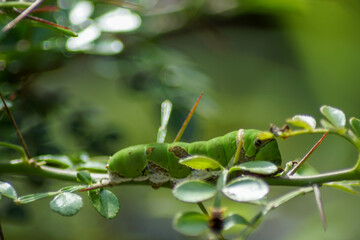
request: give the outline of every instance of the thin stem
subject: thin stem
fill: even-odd
[[[26,155],[26,159],[28,163],[30,161],[28,160],[32,157],[31,156],[25,141],[18,126],[5,101],[3,97],[1,91],[0,93],[0,97],[4,105],[5,110],[6,108],[7,113],[10,118],[13,125],[16,131],[16,133],[22,145]]]
[[[175,139],[174,138],[174,142],[176,142],[180,141],[181,138],[187,126],[195,111],[198,105],[200,100],[203,95],[203,92],[202,92],[193,106],[187,117],[184,122],[177,135]]]
[[[9,30],[14,27],[14,26],[24,18],[33,10],[39,5],[42,3],[42,0],[37,0],[34,2],[20,14],[14,19],[9,23],[2,29],[2,32],[5,32]]]
[[[0,146],[1,146],[13,149],[19,153],[20,154],[23,161],[26,162],[27,158],[23,148],[20,147],[16,145],[4,142],[0,142]]]
[[[18,160],[14,160],[10,162],[4,162],[0,161],[0,174],[16,174],[34,176],[38,176],[46,178],[50,178],[68,181],[77,182],[77,171],[71,170],[60,169],[52,167],[44,166],[33,166]],[[91,176],[94,181],[98,181],[104,178],[108,178],[108,174],[99,174],[91,173]]]
[[[284,186],[310,186],[314,184],[319,184],[336,181],[353,180],[360,180],[360,174],[355,168],[331,172],[309,176],[299,177],[262,177],[269,185]],[[38,176],[46,178],[50,178],[68,181],[77,182],[77,171],[72,170],[60,169],[52,167],[45,166],[41,166],[35,167],[26,163],[25,164],[19,160],[14,160],[10,162],[0,161],[0,174],[16,174],[34,176]],[[108,174],[100,174],[92,173],[91,175],[94,182],[99,181],[100,179],[109,178]],[[144,185],[148,184],[146,181],[140,182],[130,181],[120,183],[120,185],[124,184],[137,185],[139,184]],[[165,184],[161,187],[169,187],[171,184]]]
[[[209,214],[206,208],[202,202],[197,202],[198,207],[200,208],[203,213],[207,216],[209,216]]]
[[[313,146],[310,150],[301,160],[293,169],[289,171],[288,176],[292,176],[303,164],[310,156],[313,152],[319,145],[324,139],[328,133],[329,132],[325,132],[318,142]]]
[[[286,132],[282,135],[278,137],[285,139],[289,137],[291,137],[304,134],[316,134],[323,133],[323,134],[327,132],[331,134],[337,134],[337,135],[342,137],[356,147],[356,149],[360,151],[360,144],[358,143],[352,138],[347,134],[346,134],[343,132],[339,132],[339,131],[335,129],[331,129],[320,128],[310,131],[306,129],[304,130],[299,130],[291,131],[290,133],[286,133]]]
[[[241,233],[241,237],[245,239],[250,235],[251,231],[257,227],[261,222],[263,218],[264,217],[272,210],[276,208],[294,198],[298,196],[306,194],[312,191],[313,191],[313,187],[305,187],[298,189],[285,194],[274,200],[273,200],[266,205],[263,210],[259,212],[256,216],[252,218],[248,227]]]
[[[264,177],[264,179],[267,183],[271,185],[286,186],[308,186],[314,184],[320,184],[328,182],[338,181],[351,180],[360,180],[360,176],[359,172],[354,168],[343,170],[319,174],[310,176],[296,177]]]
[[[327,228],[327,227],[325,215],[322,202],[321,195],[320,191],[319,186],[318,184],[313,184],[313,189],[316,202],[320,215],[322,222],[324,230],[325,232]]]

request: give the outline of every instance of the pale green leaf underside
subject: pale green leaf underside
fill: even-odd
[[[17,194],[15,190],[12,185],[6,182],[0,182],[0,193],[1,195],[12,199],[16,199],[17,198]]]
[[[185,202],[194,203],[204,201],[211,198],[215,195],[217,191],[215,187],[212,185],[206,182],[198,180],[187,180],[189,181],[184,181],[176,185],[172,191],[174,196],[178,199]]]
[[[278,168],[274,163],[266,161],[249,161],[251,162],[246,162],[241,164],[237,166],[239,170],[264,175],[270,175],[276,173],[278,170]]]
[[[312,130],[316,128],[316,121],[312,116],[306,115],[296,115],[290,119],[287,120],[288,123],[293,125],[297,127],[304,128],[310,130]]]
[[[166,136],[167,131],[167,127],[169,120],[172,108],[172,104],[169,100],[165,100],[161,105],[161,125],[158,130],[157,141],[157,143],[164,143]]]
[[[234,201],[241,202],[246,202],[259,200],[266,196],[269,192],[269,188],[267,184],[262,180],[258,178],[252,177],[244,177],[236,179],[225,186],[222,190],[224,195],[230,199]]]
[[[333,107],[327,106],[322,106],[320,109],[321,112],[332,125],[339,128],[343,128],[345,127],[346,119],[345,114],[339,109]]]
[[[72,216],[76,214],[82,208],[83,204],[82,198],[78,195],[73,193],[68,192],[64,192],[56,196],[50,203],[50,208],[54,211],[64,216]]]

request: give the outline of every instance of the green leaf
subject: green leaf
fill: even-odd
[[[59,194],[67,192],[71,193],[87,187],[87,185],[76,185],[72,186],[69,186],[62,188],[58,191],[42,193],[31,194],[23,196],[20,197],[15,200],[16,203],[21,204],[25,204],[30,203],[43,198],[55,196]]]
[[[338,189],[355,195],[360,196],[360,193],[354,189],[353,190],[352,186],[343,182],[328,182],[330,183],[326,183],[322,185]]]
[[[103,189],[98,189],[94,190],[88,191],[88,195],[90,200],[92,204],[99,213],[104,217],[108,219],[114,218],[117,214],[120,208],[120,205],[118,200],[116,196],[110,191]]]
[[[353,117],[350,119],[350,123],[351,127],[356,135],[359,137],[360,137],[360,120],[354,117]]]
[[[203,201],[212,198],[217,192],[216,188],[212,185],[206,182],[199,180],[185,180],[174,187],[172,191],[173,195],[178,199],[185,202],[194,203]]]
[[[50,203],[50,208],[54,211],[64,216],[72,216],[76,214],[82,208],[83,204],[82,198],[78,195],[73,193],[68,192],[64,192],[56,196]]]
[[[340,110],[336,108],[328,106],[322,106],[320,109],[321,112],[330,123],[334,126],[339,128],[343,128],[345,127],[346,119],[345,114]]]
[[[200,170],[204,170],[211,169],[209,170],[223,169],[222,165],[215,160],[206,156],[200,155],[193,155],[188,157],[187,157],[180,160],[179,163],[180,163],[194,169]]]
[[[15,190],[12,185],[6,182],[1,182],[0,180],[0,193],[1,195],[12,199],[16,199],[17,198],[17,194]]]
[[[228,230],[229,229],[235,225],[240,224],[245,225],[249,225],[250,223],[243,217],[237,214],[232,214],[228,216],[224,219],[224,230]]]
[[[203,214],[196,212],[182,212],[184,213],[177,214],[174,219],[173,224],[174,228],[179,232],[185,235],[192,236],[198,236],[204,233],[208,228],[208,217]]]
[[[80,171],[82,172],[78,172],[77,175],[77,181],[81,183],[88,184],[90,184],[88,185],[92,184],[92,179],[90,173],[86,171]]]
[[[316,128],[316,121],[312,116],[306,115],[296,115],[289,119],[288,118],[287,123],[291,124],[297,127],[308,129],[308,130],[312,130]]]
[[[71,160],[68,156],[64,155],[42,155],[34,158],[37,162],[46,162],[47,165],[49,165],[64,169],[72,166],[72,164]]]
[[[90,161],[83,164],[81,164],[81,166],[76,169],[79,170],[87,170],[91,172],[102,173],[106,173],[108,172],[106,168],[107,162],[98,162]]]
[[[250,161],[241,164],[238,166],[240,170],[253,173],[264,175],[270,175],[275,173],[278,172],[278,168],[274,163],[266,161]]]
[[[19,197],[19,198],[15,200],[16,203],[21,204],[27,204],[38,200],[43,198],[50,197],[54,196],[58,194],[58,192],[48,192],[46,193],[41,193],[31,194]]]
[[[330,129],[335,127],[328,121],[324,119],[321,119],[320,122],[321,126],[326,129]]]
[[[247,202],[259,200],[266,196],[269,192],[269,188],[267,184],[262,180],[258,178],[252,177],[242,177],[234,180],[225,186],[222,191],[225,196],[234,201],[241,202]]]

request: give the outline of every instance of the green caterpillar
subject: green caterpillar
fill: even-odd
[[[151,175],[158,174],[166,175],[174,179],[181,179],[185,178],[191,174],[192,170],[188,167],[179,163],[179,160],[190,155],[203,155],[212,158],[220,163],[224,167],[229,165],[234,157],[238,145],[241,139],[243,143],[238,161],[240,163],[250,161],[262,160],[272,162],[279,166],[281,163],[281,157],[277,142],[272,134],[265,135],[264,132],[253,129],[241,130],[231,132],[221,137],[217,137],[207,141],[199,141],[191,143],[179,142],[169,143],[155,143],[132,146],[121,150],[114,154],[110,159],[108,163],[108,169],[111,175],[115,174],[123,178],[134,179],[149,176],[151,182]]]

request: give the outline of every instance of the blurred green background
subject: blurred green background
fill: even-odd
[[[56,153],[75,155],[86,152],[92,155],[109,155],[126,146],[154,142],[160,122],[160,103],[169,98],[174,104],[167,141],[172,141],[196,98],[204,91],[204,96],[183,138],[184,141],[206,140],[240,128],[268,129],[270,124],[283,125],[286,119],[296,114],[309,114],[319,119],[319,107],[325,104],[342,109],[348,116],[360,116],[358,90],[360,86],[360,3],[355,0],[342,1],[322,0],[265,0],[183,1],[179,0],[117,1],[46,1],[44,5],[58,5],[59,11],[33,14],[69,27],[80,33],[78,38],[71,38],[44,28],[35,27],[24,21],[8,32],[0,35],[0,77],[2,92],[13,101],[13,111],[33,155]],[[114,220],[104,220],[85,199],[85,206],[75,217],[66,218],[52,212],[48,206],[49,198],[25,206],[16,206],[3,198],[0,207],[0,218],[6,239],[191,239],[182,236],[172,229],[172,217],[179,211],[196,207],[175,200],[168,189],[155,190],[145,186],[120,186],[112,189],[120,199],[121,211]],[[358,197],[323,187],[322,194],[329,229],[323,230],[313,195],[309,194],[291,201],[270,214],[248,239],[356,239],[360,232],[358,225],[360,206]],[[356,151],[342,139],[329,135],[308,161],[321,172],[350,167],[356,162]],[[55,190],[68,184],[60,181],[0,175],[0,179],[11,182],[21,195]],[[321,136],[301,136],[279,143],[284,162],[301,158]],[[0,123],[0,140],[19,143],[7,116],[2,112]],[[230,210],[251,218],[260,209],[254,206],[227,202]],[[292,190],[288,187],[272,187],[269,199]],[[0,12],[0,28],[11,20],[4,12]],[[1,150],[1,160],[17,157],[12,152]],[[234,229],[225,236],[234,236],[240,229]]]

